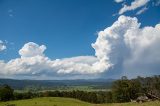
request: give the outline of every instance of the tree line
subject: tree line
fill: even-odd
[[[129,102],[138,98],[139,96],[144,95],[149,96],[147,97],[151,96],[147,94],[151,94],[157,96],[155,97],[160,97],[160,76],[146,77],[147,78],[142,77],[138,77],[134,79],[127,79],[126,75],[125,77],[124,75],[122,78],[113,82],[112,86],[109,91],[81,91],[77,90],[69,91],[54,91],[36,92],[24,92],[22,93],[14,92],[14,89],[7,85],[4,85],[0,87],[0,101],[18,100],[25,99],[29,99],[37,97],[66,97],[73,98],[88,102],[93,103],[100,103],[125,102]]]

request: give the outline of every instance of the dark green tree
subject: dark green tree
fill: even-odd
[[[112,87],[113,99],[114,102],[129,102],[131,98],[130,97],[130,92],[131,84],[127,78],[126,77],[122,77],[122,79],[120,80],[115,81]]]
[[[4,85],[0,87],[0,99],[1,101],[5,101],[12,100],[14,96],[13,95],[13,91],[14,91],[11,87],[7,85]]]

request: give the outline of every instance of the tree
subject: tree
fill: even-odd
[[[141,84],[139,80],[137,79],[128,80],[127,77],[124,76],[120,79],[122,80],[119,80],[115,81],[112,88],[113,98],[114,102],[128,102],[132,100],[137,99],[137,98],[139,95],[140,94],[143,92]],[[142,79],[141,80],[142,82]]]
[[[131,84],[129,92],[130,93],[130,97],[132,100],[137,99],[138,95],[139,97],[141,93],[142,95],[143,90],[142,92],[142,87],[140,82],[138,80],[135,79],[131,80],[130,81],[130,86]]]
[[[127,78],[128,77],[122,77],[122,79],[120,80],[115,81],[112,87],[113,98],[114,102],[129,102],[131,98],[130,97],[130,92],[131,84]]]
[[[113,92],[110,91],[106,92],[105,96],[106,94],[105,98],[105,102],[108,103],[112,103],[113,102],[112,93]]]
[[[7,101],[13,99],[14,95],[13,97],[13,91],[14,91],[11,87],[7,85],[4,85],[0,87],[0,100],[3,101]]]

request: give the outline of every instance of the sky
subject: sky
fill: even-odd
[[[79,79],[102,78],[119,78],[124,75],[133,78],[139,76],[146,76],[159,75],[160,73],[160,29],[160,0],[0,0],[0,77],[4,78],[27,79]]]

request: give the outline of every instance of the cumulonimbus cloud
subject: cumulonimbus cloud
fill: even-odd
[[[112,71],[115,65],[121,63],[123,68],[120,70],[124,70],[128,71],[133,69],[138,63],[139,67],[134,68],[134,69],[138,70],[142,70],[148,68],[152,73],[152,69],[157,66],[154,64],[160,64],[160,60],[159,56],[160,52],[160,24],[158,24],[154,27],[148,26],[141,28],[136,17],[128,17],[123,15],[118,18],[119,19],[109,27],[99,32],[95,43],[91,44],[95,51],[95,56],[80,56],[53,60],[46,56],[45,57],[44,51],[48,48],[44,45],[39,45],[35,43],[31,42],[27,43],[19,50],[20,58],[13,59],[7,62],[0,60],[0,75],[24,75],[31,76],[44,75],[53,76],[60,75],[64,76],[69,75],[91,75],[96,74],[103,73],[109,70]]]

